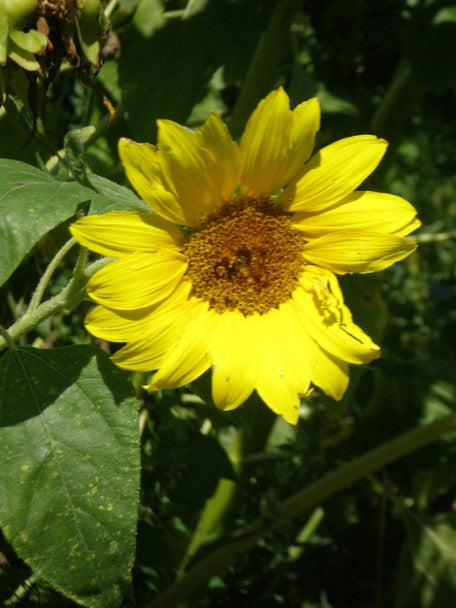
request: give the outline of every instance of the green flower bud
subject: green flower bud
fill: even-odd
[[[22,29],[30,15],[38,8],[38,0],[3,0],[5,10],[10,26],[15,29]]]
[[[80,44],[86,59],[94,66],[99,66],[100,39],[101,31],[99,18],[100,12],[100,7],[99,0],[79,0],[78,5],[80,9],[80,13],[76,20],[76,25]]]

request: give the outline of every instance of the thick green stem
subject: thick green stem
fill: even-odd
[[[349,486],[363,477],[451,432],[456,432],[456,413],[428,425],[413,429],[349,462],[335,471],[331,472],[281,503],[281,516],[275,519],[259,518],[238,535],[210,553],[186,573],[179,581],[172,585],[148,604],[148,608],[172,608],[203,587],[208,579],[231,563],[239,552],[248,550],[261,538],[278,526],[291,519],[304,514],[340,490]]]
[[[261,37],[252,60],[231,117],[230,126],[231,133],[235,139],[239,138],[249,116],[257,104],[269,91],[274,84],[277,74],[277,69],[289,42],[290,26],[296,10],[297,4],[296,0],[280,0],[277,5],[268,27]]]
[[[75,274],[67,286],[58,294],[32,310],[29,308],[22,317],[15,322],[8,330],[8,334],[11,340],[16,340],[33,329],[43,321],[60,311],[67,309],[70,310],[79,304],[85,297],[85,288],[90,277],[107,263],[108,259],[103,258],[93,263],[78,273]],[[0,351],[7,346],[7,341],[4,336],[0,336]]]

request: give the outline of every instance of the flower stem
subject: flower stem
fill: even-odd
[[[238,553],[249,549],[260,539],[269,533],[276,527],[296,517],[304,514],[340,490],[349,486],[363,477],[449,433],[456,432],[456,414],[452,414],[431,424],[413,429],[354,459],[337,470],[329,473],[281,503],[280,517],[274,519],[263,517],[256,520],[239,534],[211,552],[183,575],[181,579],[169,587],[146,606],[150,608],[172,608],[203,587],[209,578],[230,564]]]
[[[274,84],[277,73],[277,68],[289,41],[289,33],[292,19],[294,16],[297,5],[296,0],[279,0],[267,28],[262,35],[258,44],[247,72],[246,77],[231,116],[230,127],[232,136],[236,139],[240,137],[249,116],[257,104],[269,91]]]

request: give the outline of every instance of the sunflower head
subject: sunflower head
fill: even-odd
[[[381,270],[411,254],[416,245],[405,237],[420,224],[414,208],[402,198],[384,193],[356,190],[379,163],[388,144],[372,135],[352,136],[329,145],[311,156],[320,121],[320,108],[316,99],[305,101],[291,111],[287,94],[281,87],[262,100],[250,118],[239,144],[233,141],[224,122],[212,113],[199,131],[191,131],[169,120],[158,121],[158,146],[122,139],[119,144],[120,156],[131,183],[151,209],[151,213],[116,212],[83,218],[71,226],[72,235],[92,250],[115,259],[89,281],[88,292],[97,305],[89,314],[85,322],[89,332],[104,339],[126,344],[111,357],[117,365],[130,370],[155,371],[149,389],[175,388],[189,383],[211,367],[213,403],[226,411],[240,406],[254,390],[271,409],[293,424],[297,422],[300,399],[315,387],[339,400],[348,386],[348,365],[367,363],[380,355],[380,348],[354,323],[349,309],[345,306],[336,275],[354,272],[366,273]]]

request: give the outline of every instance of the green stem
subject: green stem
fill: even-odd
[[[204,586],[209,578],[230,564],[238,553],[245,551],[255,545],[257,541],[285,522],[307,512],[340,490],[349,486],[363,477],[449,433],[456,432],[456,414],[452,414],[429,425],[413,429],[354,459],[337,470],[329,473],[281,503],[280,517],[275,519],[261,517],[223,545],[215,549],[185,573],[181,579],[172,585],[146,606],[149,608],[163,608],[174,607]]]
[[[59,312],[66,309],[71,310],[81,302],[85,296],[85,288],[90,277],[107,263],[109,259],[103,258],[93,263],[81,271],[77,275],[75,269],[75,274],[66,287],[58,294],[52,298],[41,304],[32,310],[28,309],[23,316],[14,323],[8,330],[8,334],[11,340],[16,340],[30,331],[46,319]],[[0,336],[0,350],[6,347],[8,343],[5,337]]]
[[[39,282],[30,302],[28,310],[34,311],[40,303],[42,299],[47,286],[58,265],[66,254],[73,246],[77,242],[73,237],[67,241],[50,262]]]
[[[257,104],[269,91],[275,82],[278,66],[288,42],[291,22],[296,10],[297,4],[296,0],[280,0],[277,5],[268,27],[261,37],[256,49],[231,117],[230,126],[231,133],[236,140],[241,134],[249,116]]]
[[[424,233],[418,234],[413,236],[413,240],[421,244],[426,243],[435,243],[444,242],[452,240],[456,240],[456,232],[447,232],[443,233]]]

